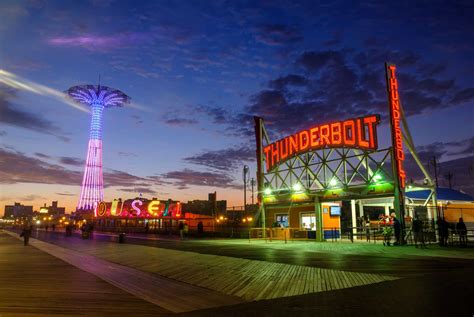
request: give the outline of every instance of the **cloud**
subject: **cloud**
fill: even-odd
[[[130,32],[115,34],[107,35],[87,34],[68,36],[52,37],[46,41],[53,46],[78,48],[79,47],[91,51],[105,52],[120,48],[132,47],[152,40],[152,36],[148,33]]]
[[[138,155],[137,154],[132,152],[128,152],[118,151],[117,154],[122,157],[138,157]]]
[[[6,136],[7,134],[7,132],[3,130],[0,130],[0,136]]]
[[[175,118],[171,118],[165,119],[164,123],[168,124],[168,125],[181,127],[183,126],[194,125],[198,123],[198,121],[194,119],[185,118],[173,117]]]
[[[45,159],[50,159],[51,157],[52,156],[42,153],[37,152],[33,154],[35,154],[35,156]]]
[[[296,59],[295,68],[287,75],[280,76],[268,82],[268,87],[253,94],[245,110],[247,115],[254,115],[264,117],[267,127],[278,126],[280,132],[284,133],[307,127],[311,124],[344,118],[379,113],[384,120],[388,115],[387,110],[385,79],[383,64],[375,62],[389,60],[398,65],[398,76],[402,103],[407,116],[419,115],[430,111],[454,106],[474,99],[474,87],[461,88],[456,85],[455,79],[438,77],[444,66],[422,63],[420,56],[410,51],[389,51],[381,49],[372,49],[362,52],[351,49],[341,49],[339,50],[324,50],[303,52]],[[417,71],[420,63],[432,70],[424,74]]]
[[[454,189],[459,189],[474,195],[474,137],[458,141],[444,142],[435,142],[425,145],[417,146],[417,153],[421,161],[434,180],[434,172],[433,157],[436,157],[437,163],[438,181],[440,186],[447,187],[449,184],[445,177],[449,173],[454,174],[452,182]],[[405,168],[409,177],[415,180],[423,180],[424,176],[411,155],[406,155]],[[447,160],[449,157],[462,155],[462,157],[457,159]]]
[[[140,194],[156,194],[156,191],[151,188],[145,187],[136,187],[134,188],[123,188],[119,189],[119,191],[126,192],[128,192]]]
[[[46,162],[34,157],[30,157],[18,151],[0,148],[0,184],[31,183],[69,185],[76,186],[80,186],[82,182],[83,171],[70,170],[60,165],[53,164]],[[155,176],[145,177],[136,176],[126,172],[115,170],[108,170],[103,173],[104,179],[104,187],[111,187],[115,186],[124,187],[144,187],[165,184],[160,178]]]
[[[434,156],[438,159],[443,159],[446,154],[446,156],[467,155],[474,155],[474,137],[463,139],[464,140],[445,142],[435,142],[425,145],[417,146],[417,154],[419,155],[422,162],[426,162],[434,157]]]
[[[217,173],[211,172],[203,172],[187,169],[176,171],[172,171],[162,174],[161,176],[166,179],[170,179],[175,180],[174,185],[181,189],[186,189],[190,186],[204,186],[218,188],[238,188],[242,187],[233,183],[234,179],[230,176],[221,172]]]
[[[451,101],[454,104],[459,104],[468,102],[474,100],[474,87],[472,88],[467,88],[457,92],[456,93],[452,98]]]
[[[303,37],[300,32],[296,27],[283,24],[266,24],[255,27],[256,32],[255,37],[258,42],[269,45],[276,45],[291,44],[303,41]]]
[[[10,150],[0,149],[0,183],[6,184],[25,183],[57,184],[66,185],[80,185],[82,180],[82,173],[80,172],[68,170],[61,166],[48,163],[32,157],[29,157],[20,152]]]
[[[255,161],[256,154],[255,149],[242,145],[238,146],[220,150],[210,151],[205,151],[199,154],[192,156],[184,158],[185,162],[208,167],[219,170],[236,170],[244,166],[244,162]]]
[[[74,166],[79,166],[81,167],[85,165],[85,160],[73,157],[59,157],[59,162],[62,164]]]
[[[12,126],[30,130],[37,132],[55,136],[66,142],[70,140],[69,138],[64,136],[62,130],[52,122],[44,118],[40,115],[22,110],[16,105],[13,104],[17,96],[15,90],[0,84],[0,122]]]
[[[454,189],[463,191],[472,195],[474,195],[474,156],[470,156],[461,158],[442,162],[438,162],[438,183],[440,187],[448,187],[449,183],[446,176],[449,172],[453,175],[451,183]],[[424,177],[419,169],[410,155],[405,162],[405,168],[410,179],[422,181]],[[434,180],[434,174],[433,165],[424,164],[425,166]]]
[[[229,111],[224,108],[219,106],[199,105],[200,106],[195,106],[193,107],[196,112],[204,114],[212,118],[214,123],[218,124],[222,124],[229,123],[232,119],[232,115]]]
[[[55,195],[64,196],[76,196],[76,194],[68,193],[70,192],[66,192],[60,193],[62,192],[58,192],[54,194],[57,194]]]
[[[41,200],[45,200],[48,198],[39,195],[31,194],[32,195],[27,195],[20,198],[18,199],[21,201],[28,201]]]
[[[288,74],[290,75],[283,76],[276,79],[272,80],[269,82],[269,86],[277,90],[282,90],[289,86],[302,86],[302,87],[306,86],[308,82],[306,78],[303,76],[292,74]]]

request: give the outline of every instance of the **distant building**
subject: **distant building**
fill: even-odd
[[[23,205],[20,203],[15,202],[14,205],[6,205],[5,207],[4,214],[4,218],[8,218],[11,217],[15,218],[24,217],[32,217],[33,215],[33,206],[27,206]]]
[[[227,206],[227,200],[222,200],[218,201],[216,192],[208,194],[208,200],[198,200],[188,201],[187,203],[183,203],[183,211],[188,212],[195,214],[207,215],[214,216],[220,214],[225,213]]]
[[[48,213],[51,215],[61,215],[65,214],[65,207],[58,207],[58,201],[52,201],[52,205],[48,207]]]

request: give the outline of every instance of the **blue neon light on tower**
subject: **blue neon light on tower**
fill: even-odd
[[[92,114],[88,147],[86,162],[82,184],[80,198],[78,204],[77,209],[90,209],[94,208],[96,203],[103,200],[104,196],[103,189],[102,150],[102,117],[104,108],[116,107],[120,107],[130,102],[130,97],[119,90],[99,85],[82,85],[69,88],[66,92],[68,96],[76,102],[90,106]]]

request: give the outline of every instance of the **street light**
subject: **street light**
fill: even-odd
[[[264,189],[264,194],[267,195],[271,195],[272,193],[272,192],[271,188],[268,187]]]
[[[294,184],[293,187],[293,191],[296,192],[300,192],[302,189],[302,187],[300,183],[298,182]]]
[[[337,184],[337,180],[334,178],[333,177],[330,181],[329,185],[332,187],[336,186]]]
[[[379,174],[375,174],[373,178],[374,182],[378,182],[382,180],[383,177]]]

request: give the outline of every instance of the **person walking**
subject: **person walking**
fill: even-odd
[[[395,213],[392,213],[392,220],[394,231],[395,237],[395,241],[394,245],[401,245],[401,225],[400,221],[396,217]]]
[[[440,217],[438,220],[438,228],[440,243],[439,241],[440,246],[448,246],[449,225],[449,224],[445,219],[444,217]]]
[[[189,227],[186,221],[184,224],[183,230],[185,239],[186,237],[187,239],[189,228]]]
[[[31,235],[32,231],[32,225],[26,223],[20,235],[20,237],[23,237],[24,242],[24,246],[28,246],[29,244],[29,239]]]
[[[415,247],[418,248],[418,243],[422,244],[421,245],[421,247],[425,247],[425,245],[423,233],[423,223],[419,218],[416,214],[412,223],[412,230],[414,237]]]
[[[467,246],[467,228],[464,222],[462,216],[460,219],[459,217],[459,221],[456,225],[456,230],[459,236],[460,246]]]
[[[199,237],[200,236],[202,236],[204,231],[204,229],[203,222],[201,221],[199,221],[197,227]]]
[[[182,241],[184,238],[184,224],[181,220],[179,223],[178,230],[179,228],[180,238]]]

